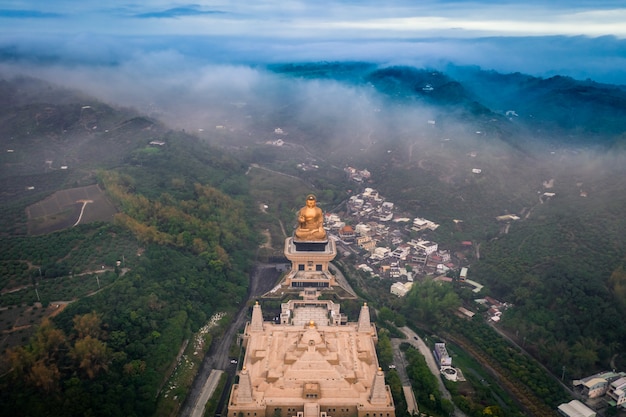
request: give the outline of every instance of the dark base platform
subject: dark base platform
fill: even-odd
[[[328,240],[318,241],[298,241],[294,239],[293,242],[297,251],[316,252],[324,252],[328,243]]]

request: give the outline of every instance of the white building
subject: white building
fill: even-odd
[[[368,188],[365,188],[362,194],[363,196],[364,197],[376,199],[380,197],[379,196],[378,191],[372,188],[366,187]]]
[[[407,245],[404,245],[397,247],[391,254],[392,257],[397,259],[399,260],[406,261],[407,258],[410,253],[410,247]]]
[[[574,380],[573,383],[574,387],[578,389],[583,396],[590,399],[601,397],[607,393],[610,383],[626,376],[626,372],[615,372],[609,371],[595,374],[578,380]]]
[[[609,383],[606,379],[602,378],[596,377],[583,382],[583,393],[589,398],[595,398],[603,396],[608,390]]]
[[[355,196],[351,196],[349,200],[351,204],[355,207],[359,208],[363,206],[364,202],[364,200]]]
[[[393,210],[394,208],[394,203],[392,202],[383,202],[381,206],[382,210],[388,212]]]
[[[385,259],[389,257],[391,253],[390,249],[386,247],[376,247],[374,249],[371,257],[373,258],[382,259],[380,260]]]
[[[432,242],[423,240],[420,240],[416,242],[412,241],[413,244],[416,249],[424,251],[427,255],[429,255],[437,251],[438,247],[438,245],[436,242]]]
[[[462,267],[460,272],[459,279],[463,281],[467,279],[468,268],[466,267]]]
[[[439,225],[431,221],[421,218],[418,217],[413,220],[412,230],[417,231],[421,231],[427,229],[433,230],[437,229]]]
[[[446,348],[445,343],[435,343],[435,348],[433,352],[436,360],[440,367],[440,368],[447,367],[452,367],[452,359],[449,355]]]
[[[371,234],[371,228],[368,224],[360,223],[355,226],[355,233],[360,236],[369,235]]]
[[[391,287],[390,292],[395,295],[399,297],[404,297],[409,291],[411,287],[412,283],[407,283],[405,284],[401,282],[395,282]]]
[[[610,383],[607,393],[607,395],[610,399],[608,404],[616,406],[626,405],[626,377],[622,377]]]
[[[596,417],[596,412],[577,400],[573,400],[568,403],[564,403],[558,406],[558,412],[562,415],[568,417]]]

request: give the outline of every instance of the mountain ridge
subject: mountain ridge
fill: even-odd
[[[452,108],[465,112],[471,116],[511,116],[507,118],[530,136],[536,136],[539,131],[553,139],[568,137],[569,144],[602,144],[609,147],[614,145],[626,131],[626,86],[614,85],[556,75],[544,78],[518,73],[503,74],[492,70],[483,70],[477,67],[448,66],[442,70],[401,66],[379,66],[368,63],[348,63],[344,65],[335,63],[288,64],[267,67],[272,71],[294,77],[328,79],[355,85],[370,85],[386,97],[406,103],[415,102],[436,106],[443,109]]]

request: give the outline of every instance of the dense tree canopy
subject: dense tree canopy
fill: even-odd
[[[39,285],[52,280],[66,281],[68,273],[80,274],[105,267],[115,271],[115,280],[109,281],[102,275],[104,287],[72,303],[53,320],[44,321],[28,344],[7,351],[6,373],[0,380],[0,402],[4,410],[14,416],[40,415],[59,416],[146,416],[154,414],[157,395],[185,341],[218,311],[231,311],[246,299],[248,273],[259,237],[251,226],[253,209],[246,201],[246,182],[240,165],[199,143],[171,135],[166,149],[132,152],[127,165],[114,170],[102,170],[98,175],[100,183],[120,210],[113,225],[86,225],[38,237],[13,237],[0,240],[0,266],[11,273],[2,284],[6,286],[26,279]],[[118,250],[111,248],[120,243]]]

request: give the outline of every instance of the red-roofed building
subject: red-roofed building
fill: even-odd
[[[355,232],[353,228],[351,226],[347,225],[345,226],[339,230],[339,235],[342,240],[351,242],[354,241],[355,236]]]

